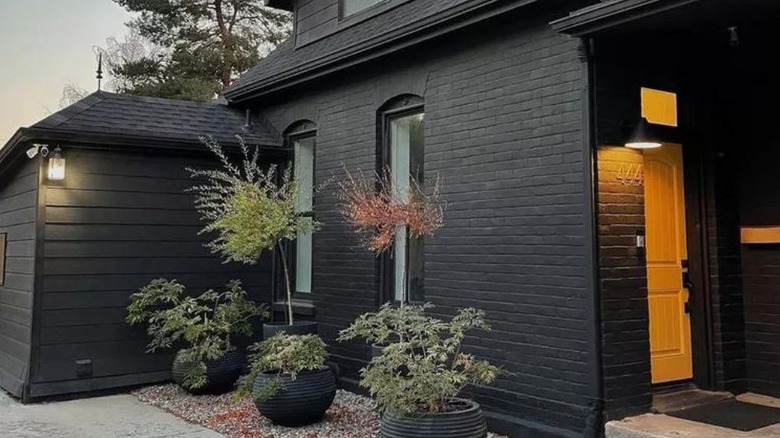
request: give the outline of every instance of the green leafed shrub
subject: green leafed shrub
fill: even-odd
[[[323,367],[327,358],[326,345],[319,336],[311,334],[307,335],[291,335],[281,332],[268,339],[250,346],[250,372],[239,380],[239,396],[251,394],[256,401],[264,401],[273,397],[284,387],[280,376],[284,375],[289,376],[291,380],[296,380],[299,373],[306,370],[316,370]],[[251,391],[257,376],[262,373],[275,373],[276,378],[255,392]]]
[[[188,169],[193,177],[204,182],[189,189],[196,195],[195,206],[205,224],[200,233],[215,236],[207,246],[211,251],[224,257],[226,262],[234,261],[254,264],[265,251],[279,250],[287,292],[287,314],[289,324],[293,323],[290,282],[285,243],[296,239],[299,233],[311,233],[319,227],[319,223],[301,218],[295,209],[298,199],[298,185],[289,167],[281,171],[276,164],[261,161],[259,149],[251,149],[239,138],[242,156],[240,164],[234,164],[218,143],[211,138],[205,137],[201,141],[215,154],[221,164],[220,169]]]
[[[231,336],[237,334],[249,336],[253,333],[250,318],[257,317],[267,318],[269,314],[266,304],[258,304],[248,300],[240,282],[236,280],[229,282],[224,291],[209,290],[196,297],[187,295],[185,287],[174,280],[156,279],[132,295],[126,320],[131,325],[145,324],[147,333],[151,339],[148,345],[148,353],[175,347],[181,342],[186,347],[180,352],[182,360],[194,364],[189,375],[185,379],[184,386],[190,389],[196,389],[206,385],[206,361],[219,359],[226,353],[234,348],[231,343]]]
[[[385,344],[382,354],[374,357],[369,365],[361,371],[360,385],[369,390],[381,410],[390,409],[394,414],[404,417],[412,417],[429,413],[446,412],[452,399],[456,397],[469,385],[492,383],[502,371],[488,362],[461,351],[461,346],[467,332],[473,329],[490,330],[483,311],[471,308],[459,310],[449,323],[425,314],[434,306],[430,304],[393,306],[386,304],[378,312],[364,314],[340,333],[339,340],[346,341],[359,338],[371,343]]]

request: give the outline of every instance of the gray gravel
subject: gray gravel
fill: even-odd
[[[237,399],[230,394],[215,396],[203,395],[194,397],[174,385],[159,385],[146,388],[133,392],[140,400],[170,412],[191,422],[209,427],[231,438],[374,438],[378,436],[379,422],[373,401],[369,398],[345,391],[339,390],[333,404],[327,413],[324,421],[308,426],[297,428],[290,428],[274,425],[259,414],[250,399]],[[489,438],[502,438],[497,435],[489,434]]]

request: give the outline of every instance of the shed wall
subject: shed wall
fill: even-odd
[[[0,181],[0,233],[7,233],[4,283],[0,287],[0,386],[17,397],[22,395],[29,368],[31,349],[30,345],[32,325],[32,308],[34,284],[36,222],[38,195],[39,160],[28,160],[25,156],[22,162],[10,163],[10,169]]]
[[[203,246],[208,237],[197,235],[202,225],[194,209],[193,195],[183,191],[194,184],[185,167],[209,166],[214,162],[201,156],[165,155],[150,150],[136,153],[70,147],[66,149],[67,175],[62,183],[48,182],[45,186],[45,222],[42,285],[37,319],[39,334],[35,345],[31,397],[78,392],[161,381],[169,378],[171,354],[145,354],[147,338],[142,327],[131,328],[124,321],[130,294],[155,278],[177,279],[193,292],[222,287],[231,279],[241,279],[254,300],[269,302],[270,260],[264,260],[256,266],[224,264]],[[77,377],[76,362],[81,360],[92,360],[92,375],[81,378]]]

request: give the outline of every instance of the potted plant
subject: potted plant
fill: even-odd
[[[240,375],[243,365],[243,356],[233,345],[231,337],[237,334],[252,336],[251,319],[257,317],[268,317],[267,306],[247,300],[246,293],[238,280],[230,281],[223,292],[209,290],[196,297],[187,295],[184,286],[174,280],[156,279],[132,295],[126,319],[130,325],[145,324],[151,340],[148,345],[148,353],[184,345],[176,354],[172,369],[174,379],[183,389],[194,392],[220,393],[231,389]]]
[[[265,339],[280,331],[300,334],[317,333],[316,322],[298,322],[294,320],[291,285],[286,246],[300,234],[314,232],[319,226],[317,222],[303,220],[296,211],[299,193],[298,184],[289,166],[280,172],[276,163],[261,163],[259,150],[255,148],[251,152],[243,140],[239,138],[242,156],[241,164],[233,164],[217,142],[210,138],[203,137],[202,142],[216,155],[222,166],[218,169],[188,169],[193,177],[200,179],[204,182],[189,189],[196,194],[196,209],[207,224],[200,232],[216,236],[207,246],[215,253],[222,255],[227,261],[255,264],[265,251],[277,251],[282,268],[286,295],[285,323],[265,323],[263,329]]]
[[[369,365],[360,372],[360,385],[367,388],[376,401],[381,413],[380,436],[387,438],[413,438],[438,437],[481,438],[487,435],[486,422],[480,407],[476,402],[458,397],[468,385],[492,383],[501,372],[496,366],[461,351],[461,345],[468,331],[474,329],[489,330],[484,312],[471,308],[459,310],[449,323],[425,314],[433,305],[402,305],[398,306],[385,305],[378,312],[361,315],[349,328],[341,331],[339,341],[361,338],[371,342],[385,342],[383,354],[373,357]]]
[[[250,347],[252,354],[250,358],[250,373],[242,377],[239,386],[239,395],[251,394],[259,412],[276,424],[287,426],[298,426],[310,424],[321,420],[333,401],[336,393],[336,383],[334,374],[325,364],[327,356],[325,343],[316,335],[295,335],[279,332],[273,336]]]

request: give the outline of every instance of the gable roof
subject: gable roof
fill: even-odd
[[[224,93],[225,97],[232,101],[236,102],[248,99],[258,92],[275,86],[282,82],[291,81],[298,77],[315,72],[351,58],[356,58],[369,52],[377,52],[379,47],[390,46],[423,33],[434,35],[434,28],[454,19],[468,16],[479,12],[491,10],[506,10],[539,1],[532,0],[413,0],[308,44],[295,48],[294,36],[287,40],[257,65],[238,78]]]
[[[246,127],[246,117],[243,111],[217,103],[205,103],[112,93],[99,91],[60,111],[49,116],[30,127],[31,130],[51,130],[63,132],[124,137],[134,137],[152,140],[199,143],[199,136],[211,136],[220,143],[233,144],[237,142],[235,135],[241,135],[250,144],[269,146],[280,146],[282,142],[278,133],[262,120],[253,117],[251,125]]]

